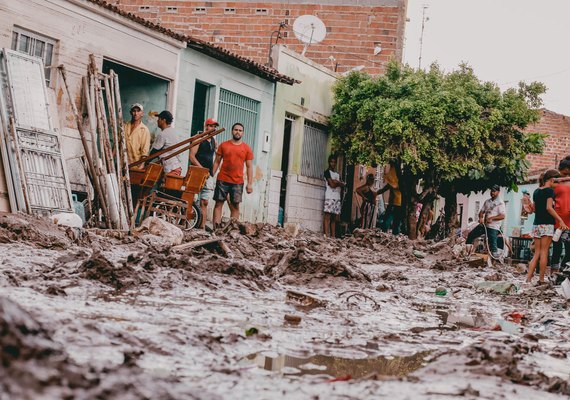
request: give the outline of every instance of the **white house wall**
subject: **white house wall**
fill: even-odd
[[[263,144],[264,135],[271,133],[275,84],[269,81],[191,49],[185,49],[182,53],[181,60],[177,104],[176,127],[189,136],[191,129],[195,87],[197,81],[213,86],[210,94],[215,97],[208,102],[213,109],[208,117],[218,118],[218,106],[220,89],[224,89],[252,99],[259,102],[259,113],[255,144],[249,143],[254,154],[253,168],[254,172],[253,194],[244,194],[244,199],[240,210],[242,219],[254,222],[266,221],[266,207],[265,200],[267,191],[269,175],[269,152],[264,151]],[[224,207],[224,215],[229,216],[229,209]],[[225,126],[226,130],[230,130],[232,126]],[[208,213],[211,214],[212,204]]]
[[[277,224],[279,209],[279,195],[282,176],[281,166],[283,147],[283,137],[285,117],[289,115],[296,117],[292,130],[287,183],[287,194],[284,213],[286,222],[297,222],[304,228],[317,231],[322,231],[322,222],[325,184],[323,180],[300,176],[302,162],[303,128],[306,119],[327,126],[333,103],[332,88],[338,75],[332,71],[282,46],[274,46],[272,53],[275,67],[281,73],[299,80],[300,84],[291,85],[277,84],[271,162],[270,168],[272,176],[268,200],[268,222]],[[323,162],[323,172],[326,168],[326,162]]]
[[[0,0],[0,47],[10,48],[14,26],[57,40],[54,55],[53,65],[65,64],[68,74],[68,83],[75,102],[79,107],[81,96],[81,77],[86,75],[90,54],[94,54],[100,69],[104,58],[172,81],[176,80],[180,50],[185,44],[127,19],[111,11],[82,0]],[[59,75],[54,68],[52,75],[52,82],[48,90],[48,98],[54,127],[61,135],[64,155],[66,159],[72,185],[79,188],[86,182],[78,159],[83,153],[82,147],[70,107]],[[0,170],[0,210],[8,211],[6,198],[6,184],[3,170]],[[174,105],[173,90],[174,85],[170,85],[169,104]]]

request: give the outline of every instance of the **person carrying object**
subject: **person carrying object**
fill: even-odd
[[[479,213],[479,224],[469,232],[466,242],[468,246],[468,252],[471,252],[474,239],[486,234],[489,246],[489,250],[493,258],[499,258],[500,254],[498,250],[498,238],[502,222],[505,218],[506,214],[506,209],[503,200],[499,198],[500,193],[500,189],[499,185],[493,185],[491,188],[491,197],[485,201]]]
[[[205,228],[207,216],[207,209],[209,202],[213,196],[215,184],[213,173],[214,160],[217,147],[217,142],[215,137],[213,137],[208,140],[201,143],[197,146],[191,147],[189,157],[191,165],[209,169],[210,175],[198,196],[202,213],[201,229]],[[205,122],[204,132],[209,133],[218,129],[219,124],[212,118],[208,118]]]
[[[167,148],[180,142],[180,138],[176,130],[171,125],[173,121],[173,116],[169,111],[165,110],[158,114],[158,119],[157,124],[161,131],[155,139],[150,155],[159,151],[159,150]],[[174,149],[161,155],[160,158],[163,164],[165,173],[180,176],[182,173],[182,165],[180,155],[178,155],[168,158],[169,155],[178,151],[178,149]]]

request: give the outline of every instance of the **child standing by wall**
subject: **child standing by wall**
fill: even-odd
[[[540,187],[533,192],[533,199],[536,210],[532,233],[535,247],[534,255],[529,265],[529,269],[526,282],[530,283],[535,270],[538,264],[540,267],[539,284],[543,284],[548,261],[549,250],[554,232],[554,226],[557,221],[561,230],[568,229],[561,217],[555,211],[553,205],[555,196],[554,187],[556,186],[555,179],[561,175],[558,170],[552,169],[545,172],[540,179]]]

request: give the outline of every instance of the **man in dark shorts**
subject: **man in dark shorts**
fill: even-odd
[[[220,169],[217,178],[216,185],[213,196],[216,203],[214,208],[213,217],[214,227],[219,227],[221,223],[222,211],[224,202],[228,200],[228,205],[230,209],[230,217],[233,219],[239,219],[239,205],[242,200],[244,181],[244,164],[247,171],[247,181],[246,192],[249,194],[253,192],[253,174],[252,161],[254,157],[251,149],[242,139],[244,132],[244,126],[240,123],[235,123],[232,127],[232,139],[221,144],[217,150],[213,168],[214,175]]]

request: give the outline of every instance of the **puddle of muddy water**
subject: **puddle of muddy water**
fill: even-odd
[[[316,375],[328,375],[334,378],[339,378],[349,376],[353,379],[357,379],[372,376],[388,376],[403,377],[426,365],[426,358],[432,351],[424,351],[408,356],[382,356],[373,358],[355,359],[344,358],[325,355],[316,355],[306,358],[297,357],[288,355],[266,355],[262,353],[255,353],[241,360],[240,365],[253,365],[266,370],[276,372],[289,376]]]

